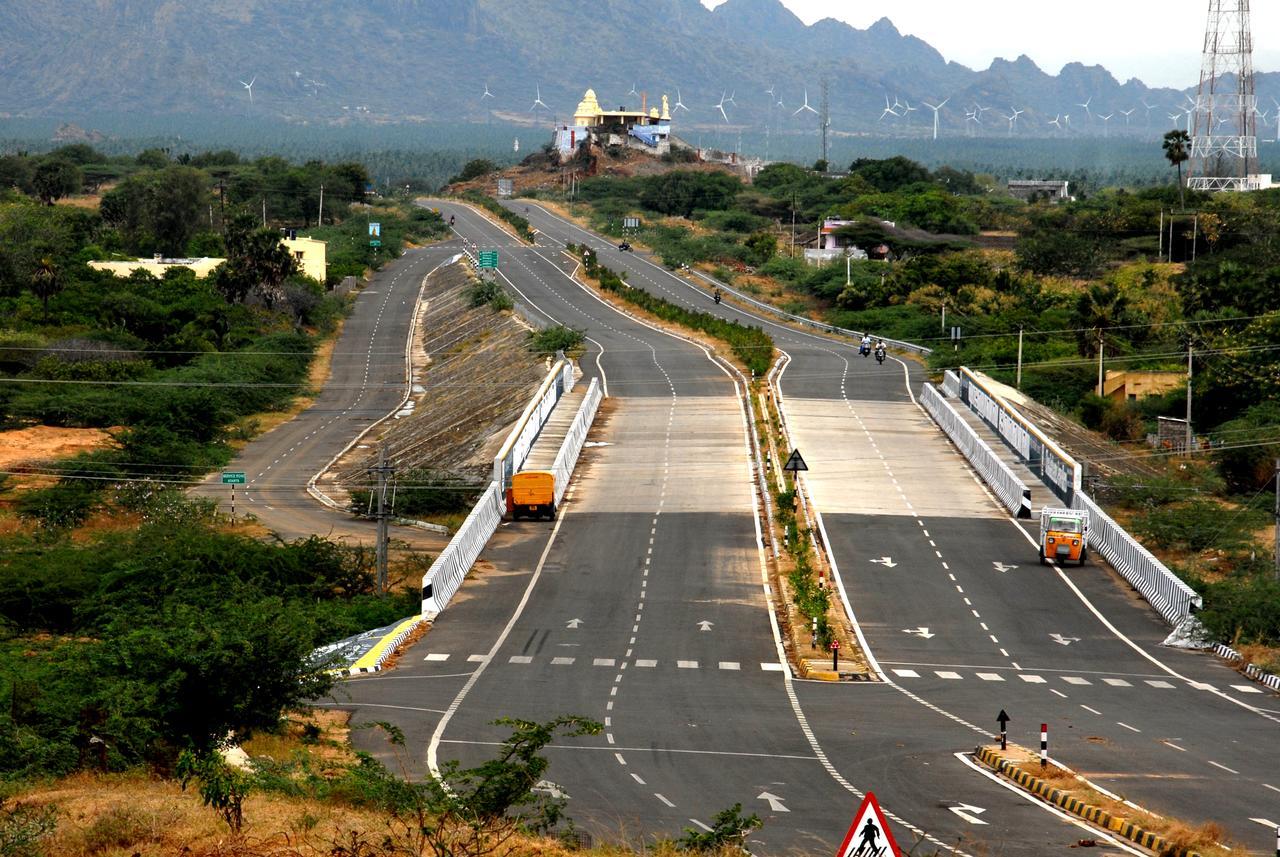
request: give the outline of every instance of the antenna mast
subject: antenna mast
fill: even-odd
[[[1205,191],[1241,191],[1257,189],[1261,186],[1257,175],[1256,97],[1253,71],[1249,0],[1210,0],[1204,44],[1199,90],[1192,112],[1194,118],[1188,184],[1191,189]]]

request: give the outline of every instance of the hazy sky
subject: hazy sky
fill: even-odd
[[[1207,0],[1074,0],[1061,4],[1035,0],[781,0],[808,25],[823,17],[834,17],[863,29],[882,17],[889,17],[900,31],[925,39],[947,58],[976,69],[985,69],[997,55],[1012,59],[1024,52],[1044,70],[1054,75],[1069,61],[1104,65],[1122,82],[1136,75],[1149,85],[1187,87],[1198,83],[1200,53],[1208,6]],[[1280,71],[1280,2],[1266,0],[1251,5],[1257,71]],[[705,6],[714,7],[724,0],[703,0]]]

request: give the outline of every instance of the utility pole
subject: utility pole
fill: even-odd
[[[265,195],[262,199],[262,224],[263,228],[266,228],[267,224],[266,206]]]
[[[388,580],[388,527],[389,511],[386,506],[387,487],[390,475],[394,474],[395,468],[387,464],[385,442],[379,446],[378,465],[369,470],[377,475],[377,528],[376,551],[376,578],[378,595],[386,595]]]
[[[1159,247],[1158,252],[1158,258],[1163,260],[1164,256],[1164,210],[1162,209],[1160,213],[1160,224],[1158,232],[1158,243]]]
[[[1190,457],[1192,453],[1193,436],[1192,421],[1192,391],[1193,369],[1193,349],[1189,341],[1187,359],[1187,380],[1186,413],[1185,457]]]
[[[324,191],[324,185],[320,184],[319,203],[319,212],[318,216],[317,227],[323,226],[323,213]]]
[[[823,161],[827,163],[828,157],[828,129],[830,125],[829,102],[829,82],[825,76],[821,82],[821,95],[822,99],[821,104],[821,156]]]
[[[796,213],[795,209],[796,203],[796,195],[794,191],[791,209],[791,257],[795,258],[795,217]]]
[[[220,179],[219,184],[220,210],[219,218],[222,231],[225,235],[225,185],[224,181]]]
[[[1193,228],[1192,251],[1192,263],[1196,261],[1197,254],[1198,228],[1198,212],[1194,215]]]
[[[1276,463],[1275,480],[1275,511],[1274,560],[1277,580],[1280,580],[1280,458],[1276,458]]]
[[[1103,332],[1101,326],[1098,330],[1098,368],[1097,395],[1100,397],[1104,395],[1104,354],[1105,346]]]
[[[942,303],[941,322],[941,328],[944,333],[947,329],[946,320],[946,303],[944,298]]]
[[[1023,328],[1020,327],[1018,337],[1017,367],[1016,374],[1016,389],[1020,390],[1021,386],[1023,354]]]

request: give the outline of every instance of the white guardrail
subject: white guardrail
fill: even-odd
[[[1034,471],[1038,467],[1060,494],[1061,499],[1075,509],[1088,512],[1090,518],[1088,539],[1092,549],[1104,557],[1148,602],[1170,625],[1177,626],[1202,604],[1201,597],[1104,512],[1080,487],[1081,467],[1072,457],[996,394],[986,389],[970,370],[962,367],[959,373],[946,372],[943,385],[948,394],[967,403],[984,421],[1008,440],[1011,447]],[[999,488],[988,479],[993,488]]]
[[[567,488],[580,453],[603,397],[602,390],[598,379],[592,378],[583,401],[559,451],[552,468],[555,480],[555,502],[558,507]]]
[[[573,390],[575,382],[573,366],[570,361],[562,359],[553,366],[537,392],[514,426],[494,459],[493,478],[504,490],[510,483],[511,477],[525,461],[540,432],[560,398]]]
[[[1031,518],[1031,501],[1030,490],[976,433],[971,426],[960,417],[933,385],[925,384],[921,392],[920,400],[925,409],[942,428],[1009,510],[1021,518]]]
[[[451,541],[432,564],[424,576],[422,586],[422,615],[428,619],[433,619],[446,608],[501,521],[506,509],[506,484],[498,479],[503,460],[510,460],[511,452],[505,444],[503,450],[495,459],[495,480],[491,482]],[[556,458],[553,469],[556,475],[556,502],[561,500],[603,396],[598,381],[594,378]],[[564,370],[558,363],[548,378],[558,386],[567,377],[567,385],[573,385],[572,365],[566,362]],[[543,412],[542,405],[548,393],[543,389],[525,413],[525,418]],[[515,449],[520,449],[518,439],[524,435],[528,422],[517,423],[508,442]],[[513,466],[517,470],[527,456],[532,439]]]
[[[1203,606],[1201,597],[1123,529],[1081,490],[1075,494],[1073,508],[1087,512],[1089,516],[1088,544],[1094,551],[1101,554],[1148,602],[1167,622],[1176,627],[1191,613],[1193,606],[1197,609]]]

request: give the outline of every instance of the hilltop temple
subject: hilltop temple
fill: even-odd
[[[589,143],[603,147],[620,146],[641,150],[653,155],[663,155],[670,149],[671,119],[668,96],[662,95],[662,108],[647,108],[647,95],[642,95],[641,109],[637,111],[627,110],[621,107],[616,110],[607,110],[601,106],[593,89],[587,89],[576,109],[571,124],[557,124],[554,134],[555,147],[565,161],[574,155],[580,147]]]

